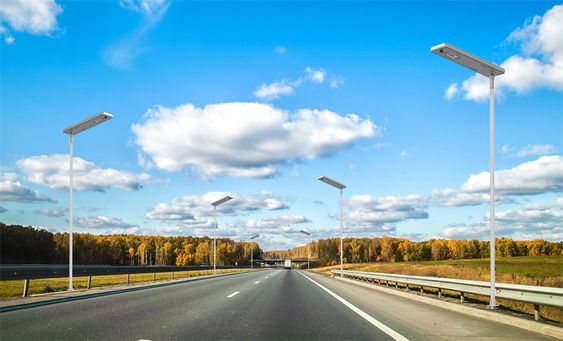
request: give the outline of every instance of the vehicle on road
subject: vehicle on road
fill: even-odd
[[[287,259],[286,259],[284,263],[284,269],[290,270],[291,268],[291,260]]]

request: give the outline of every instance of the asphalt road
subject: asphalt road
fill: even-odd
[[[485,339],[538,340],[543,336],[511,327],[457,313],[309,273],[292,270],[265,270],[136,291],[0,313],[0,340],[90,340],[235,339],[328,339],[381,340],[404,339],[416,340],[457,339]]]

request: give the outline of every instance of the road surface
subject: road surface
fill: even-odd
[[[117,294],[0,313],[0,340],[111,340],[262,339],[308,339],[401,340],[476,339],[539,340],[548,338],[516,328],[465,315],[303,271],[270,269],[263,271],[251,272]]]

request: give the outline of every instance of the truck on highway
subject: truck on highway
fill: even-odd
[[[286,259],[284,263],[284,269],[291,269],[291,260],[287,259]]]

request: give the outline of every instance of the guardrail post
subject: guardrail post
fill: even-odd
[[[92,278],[91,274],[89,277],[88,275],[87,288],[87,289],[91,289]]]
[[[461,303],[464,303],[465,299],[464,293],[462,291],[460,294],[460,299]]]
[[[422,285],[420,288],[420,293],[423,294],[424,294],[424,290]]]
[[[153,283],[157,282],[156,281],[156,273],[153,273]]]
[[[126,284],[129,285],[130,283],[130,274],[127,274]]]
[[[174,273],[173,271],[172,273],[172,279],[174,279],[175,278]]]
[[[438,298],[441,298],[442,296],[442,289],[440,288],[438,288]]]
[[[29,284],[30,280],[29,279],[25,279],[24,282],[23,293],[22,297],[27,297],[28,295],[29,288]]]
[[[536,321],[540,320],[541,316],[540,313],[540,309],[539,304],[533,304],[534,314],[534,318]]]
[[[408,283],[406,285],[406,290],[409,291],[410,291],[410,287]]]
[[[398,288],[398,282],[395,282],[395,286],[397,290]]]

